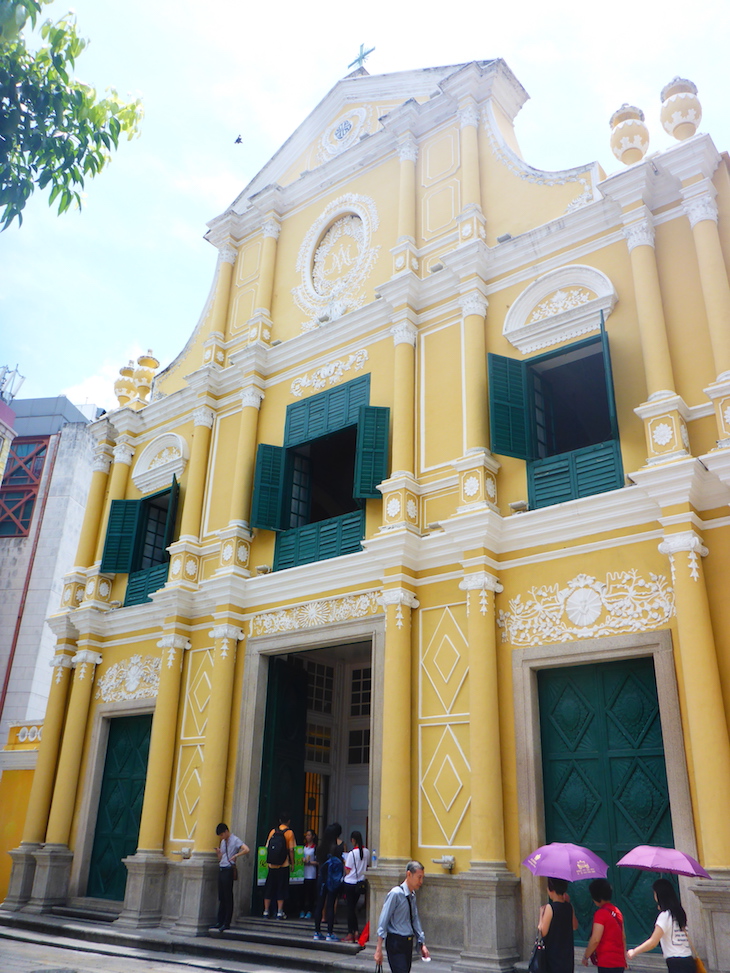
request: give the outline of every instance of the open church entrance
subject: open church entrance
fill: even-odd
[[[372,697],[371,643],[366,641],[269,657],[267,693],[257,833],[257,843],[262,846],[282,811],[288,811],[297,843],[302,844],[305,831],[310,829],[321,835],[327,824],[337,820],[342,826],[344,840],[349,844],[349,836],[354,829],[361,832],[367,845]],[[254,893],[254,911],[258,910],[263,891],[258,886]]]

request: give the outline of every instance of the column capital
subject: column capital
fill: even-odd
[[[475,572],[465,576],[459,584],[460,589],[468,592],[473,590],[484,591],[491,591],[498,593],[503,592],[503,586],[496,577],[486,572]]]
[[[276,241],[279,237],[281,229],[281,225],[279,221],[272,218],[267,218],[262,225],[262,233],[265,238],[268,237],[272,238]]]
[[[209,637],[219,640],[225,641],[230,640],[241,641],[244,637],[244,633],[241,628],[228,624],[222,624],[214,627],[209,633]]]
[[[459,116],[460,128],[474,127],[478,130],[480,113],[476,103],[472,102],[466,104],[460,108],[458,114]]]
[[[409,161],[415,164],[417,161],[419,148],[416,140],[412,133],[409,133],[399,140],[398,147],[398,155],[401,162]]]
[[[190,649],[192,644],[190,640],[184,636],[177,634],[169,634],[162,637],[157,643],[157,647],[163,649],[167,648],[180,649],[186,651]]]
[[[204,406],[194,410],[193,417],[194,426],[205,426],[210,429],[212,428],[215,415],[212,409],[206,406]]]
[[[265,397],[265,393],[260,389],[254,385],[250,385],[242,390],[241,395],[241,399],[242,407],[252,407],[256,409],[260,409],[261,403]]]
[[[412,609],[416,609],[421,606],[414,593],[407,589],[403,588],[384,589],[379,599],[385,607],[393,605],[400,606],[404,605]]]
[[[113,456],[114,462],[126,465],[131,466],[132,460],[135,450],[126,439],[122,442],[121,437],[113,449]]]
[[[237,257],[237,253],[236,249],[227,243],[219,247],[219,262],[234,265]]]
[[[626,223],[623,229],[623,234],[627,242],[629,252],[638,246],[647,246],[654,247],[655,243],[655,234],[653,220],[648,210],[644,207],[643,215],[639,218],[631,222]]]
[[[92,472],[101,472],[105,474],[109,473],[112,460],[112,451],[110,447],[105,444],[95,448],[92,464]]]
[[[707,556],[709,551],[698,534],[692,530],[680,532],[668,535],[658,546],[659,552],[663,554],[671,556],[675,554],[683,552],[699,554],[703,557]]]
[[[415,348],[417,337],[417,327],[410,322],[404,321],[393,326],[390,330],[393,340],[394,346],[401,344],[409,344]]]
[[[459,305],[464,317],[475,315],[485,317],[488,307],[488,300],[479,291],[474,290],[459,296]]]
[[[49,661],[49,666],[54,669],[58,669],[57,677],[57,681],[59,680],[61,672],[64,668],[70,669],[73,668],[73,658],[69,655],[61,652],[54,655]]]
[[[683,208],[690,222],[691,227],[694,228],[696,224],[702,221],[712,221],[717,223],[719,217],[717,204],[713,196],[708,192],[704,192],[700,195],[696,195],[685,199]]]

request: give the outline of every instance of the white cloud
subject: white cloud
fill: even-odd
[[[119,369],[129,361],[135,362],[145,349],[137,344],[130,344],[127,348],[122,361],[113,362],[107,358],[94,374],[90,374],[75,384],[62,389],[60,394],[67,396],[72,403],[81,405],[86,404],[94,404],[108,411],[118,407],[118,402],[114,393],[114,383],[119,376]]]

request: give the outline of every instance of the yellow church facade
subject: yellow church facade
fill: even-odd
[[[370,879],[370,917],[412,857],[427,865],[420,910],[430,945],[457,970],[509,970],[528,954],[544,887],[520,863],[538,844],[558,839],[586,845],[606,859],[631,944],[652,929],[651,875],[614,866],[636,844],[671,844],[697,857],[714,878],[679,883],[696,942],[712,970],[730,970],[730,610],[726,593],[730,554],[730,183],[727,158],[698,127],[702,110],[693,83],[677,79],[663,91],[662,121],[677,143],[651,155],[642,112],[624,105],[611,121],[619,171],[607,177],[595,163],[547,173],[521,160],[512,122],[528,95],[503,61],[496,60],[380,76],[358,70],[337,85],[206,234],[220,254],[211,292],[197,326],[176,360],[160,373],[151,353],[120,372],[118,408],[94,423],[97,457],[79,549],[51,624],[57,639],[54,676],[25,826],[3,908],[41,912],[71,902],[117,909],[120,924],[205,934],[215,907],[215,825],[222,819],[254,849],[286,807],[298,836],[336,820],[363,833],[378,859]],[[238,887],[237,917],[261,909],[253,862],[245,864]],[[592,912],[584,882],[570,890],[586,940]]]

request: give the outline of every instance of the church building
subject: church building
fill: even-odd
[[[55,635],[54,671],[40,749],[4,908],[41,913],[61,904],[117,911],[119,924],[204,936],[216,907],[216,826],[221,820],[254,849],[286,808],[297,836],[339,820],[345,839],[359,829],[378,859],[370,874],[370,919],[413,857],[427,866],[419,906],[430,949],[457,971],[511,971],[530,951],[545,884],[520,864],[541,843],[566,840],[589,847],[607,862],[630,946],[646,939],[656,914],[649,873],[614,866],[636,844],[672,845],[698,858],[713,878],[678,882],[696,944],[711,970],[730,971],[730,511],[730,161],[700,129],[701,109],[694,83],[676,77],[655,105],[673,145],[653,154],[642,110],[624,104],[610,121],[617,171],[607,176],[595,162],[552,173],[522,161],[513,122],[528,95],[503,60],[497,59],[375,76],[360,68],[337,84],[206,233],[219,255],[208,302],[179,356],[161,372],[151,352],[122,370],[116,388],[120,406],[92,424],[96,459],[78,550],[50,625]],[[235,919],[261,912],[254,860],[240,859]],[[585,944],[593,912],[585,881],[570,887]]]

